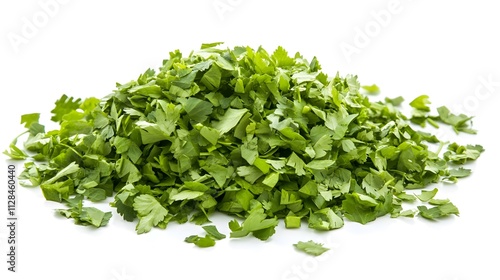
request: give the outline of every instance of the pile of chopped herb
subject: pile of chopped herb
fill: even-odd
[[[407,117],[396,108],[404,101],[401,97],[372,103],[361,91],[356,75],[328,77],[315,57],[308,61],[298,54],[292,57],[280,46],[271,54],[262,48],[238,47],[222,50],[215,44],[203,44],[201,49],[184,58],[179,51],[171,52],[158,71],[149,69],[133,81],[120,85],[109,95],[103,98],[74,99],[64,95],[56,103],[52,118],[60,127],[48,132],[39,121],[39,114],[22,115],[21,121],[27,129],[28,136],[23,149],[16,147],[17,138],[5,153],[13,159],[27,160],[21,176],[25,185],[40,187],[46,199],[66,204],[68,208],[56,211],[80,224],[99,227],[107,224],[112,214],[93,207],[83,207],[83,201],[97,202],[113,197],[111,204],[126,221],[136,222],[137,233],[149,232],[153,227],[165,228],[169,222],[206,224],[215,210],[245,219],[241,223],[234,219],[229,224],[231,238],[250,235],[265,241],[274,233],[279,220],[284,219],[286,228],[299,228],[304,221],[315,230],[330,230],[342,227],[345,219],[365,224],[387,214],[393,217],[419,215],[430,220],[460,212],[448,199],[434,199],[437,189],[423,189],[432,184],[443,181],[454,182],[459,178],[470,175],[471,171],[460,166],[479,157],[483,149],[480,145],[444,144],[432,134],[414,129],[411,124],[451,125],[456,132],[476,133],[470,126],[471,117],[463,115],[454,115],[445,107],[437,108],[437,115],[432,115],[427,95],[420,96],[410,103],[413,108],[412,117]],[[212,226],[204,226],[206,236],[190,236],[185,240],[201,247],[213,246],[215,241],[227,237]],[[311,241],[295,245],[316,254],[323,252]],[[403,203],[417,200],[422,201],[412,209],[403,209]]]

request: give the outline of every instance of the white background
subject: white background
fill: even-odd
[[[113,89],[116,82],[125,82],[134,79],[148,67],[158,68],[171,50],[179,49],[187,54],[205,42],[225,41],[227,46],[248,45],[256,48],[260,45],[271,51],[280,44],[292,53],[299,51],[308,59],[317,56],[326,73],[357,74],[362,84],[377,84],[382,90],[381,97],[402,95],[409,101],[421,94],[429,94],[434,106],[446,105],[451,108],[474,116],[474,127],[480,131],[476,136],[457,136],[446,128],[439,131],[444,139],[483,145],[487,150],[472,167],[473,175],[455,185],[441,185],[437,198],[450,198],[460,209],[462,215],[437,222],[431,222],[418,217],[411,219],[382,218],[365,226],[347,221],[343,229],[325,233],[314,232],[305,226],[299,230],[286,230],[282,225],[267,243],[251,238],[219,241],[214,248],[200,249],[183,242],[185,236],[202,233],[201,227],[190,224],[171,224],[167,230],[154,229],[150,234],[135,235],[134,224],[125,222],[116,213],[107,227],[96,230],[73,225],[71,221],[56,216],[53,210],[61,205],[45,202],[39,189],[18,188],[18,273],[7,272],[6,194],[7,174],[0,175],[0,208],[2,223],[0,230],[0,279],[91,279],[120,280],[143,279],[359,279],[418,279],[439,280],[500,279],[498,268],[500,247],[499,236],[498,134],[500,82],[500,50],[498,9],[494,1],[265,1],[261,0],[113,1],[61,1],[46,11],[42,6],[50,0],[26,1],[2,1],[0,5],[0,75],[2,83],[0,109],[1,132],[0,143],[1,151],[23,129],[19,124],[20,114],[41,112],[44,120],[49,120],[54,101],[64,93],[78,97],[103,97]],[[291,244],[312,239],[332,248],[326,256],[315,259],[296,251]],[[218,215],[213,219],[222,232],[228,234],[228,216]],[[8,173],[6,158],[2,156],[0,172]],[[96,206],[108,210],[107,202]],[[354,54],[345,53],[349,45]]]

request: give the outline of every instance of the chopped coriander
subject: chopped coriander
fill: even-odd
[[[217,240],[221,240],[227,237],[225,236],[227,235],[222,234],[217,230],[216,226],[212,225],[208,225],[202,227],[207,233],[208,234],[212,237]]]
[[[289,216],[285,217],[285,227],[288,228],[300,228],[301,224],[301,217],[295,216]]]
[[[213,247],[216,243],[214,239],[209,235],[202,237],[195,235],[194,235],[187,237],[184,241],[188,243],[192,243],[201,248]]]
[[[380,91],[379,87],[375,84],[371,85],[363,86],[362,87],[368,94],[375,95],[380,93]]]
[[[422,190],[420,195],[416,195],[419,200],[425,202],[429,201],[430,200],[435,196],[439,189],[435,188],[434,189],[429,191],[425,190]]]
[[[66,204],[71,208],[67,209],[57,209],[56,212],[68,218],[72,218],[75,220],[75,224],[84,225],[90,225],[97,228],[107,225],[112,215],[111,212],[104,212],[96,208],[92,207],[83,207],[82,201],[83,197],[80,195],[78,195],[73,198],[65,200]]]
[[[311,239],[310,241],[304,242],[300,241],[296,244],[294,244],[294,247],[301,251],[302,251],[310,255],[317,256],[318,256],[324,253],[330,249],[323,246],[323,244],[314,242]]]
[[[429,97],[428,95],[422,95],[418,97],[411,101],[409,105],[414,108],[418,110],[425,111],[427,112],[430,111],[428,104],[430,104]]]
[[[428,219],[435,219],[453,214],[458,216],[459,210],[448,200],[433,199],[438,189],[429,186],[442,181],[453,183],[473,172],[461,166],[478,158],[484,150],[480,145],[449,144],[442,156],[439,152],[444,145],[434,134],[413,129],[413,124],[438,126],[442,123],[449,125],[457,132],[476,133],[471,127],[472,117],[452,114],[445,106],[437,108],[437,115],[432,115],[428,95],[419,96],[409,103],[413,111],[411,117],[407,117],[397,108],[405,99],[398,97],[372,103],[360,90],[373,94],[381,90],[375,85],[361,87],[356,75],[330,76],[323,72],[317,59],[307,60],[298,53],[290,56],[282,46],[271,53],[262,48],[238,47],[224,49],[214,44],[203,44],[201,49],[185,56],[178,50],[171,52],[157,71],[148,69],[135,80],[118,84],[111,94],[102,98],[77,99],[63,95],[55,104],[51,119],[59,125],[56,130],[46,131],[38,113],[21,115],[21,123],[26,129],[27,139],[21,149],[16,138],[4,153],[13,159],[28,160],[20,177],[24,186],[39,187],[47,200],[69,204],[69,208],[56,211],[80,224],[101,227],[108,223],[112,213],[82,206],[82,201],[97,202],[112,197],[111,205],[124,220],[136,223],[137,234],[149,232],[155,227],[163,229],[171,222],[204,224],[210,222],[211,213],[222,212],[244,219],[229,221],[230,237],[237,238],[251,235],[261,240],[267,240],[273,235],[280,220],[284,219],[286,228],[299,228],[303,218],[313,230],[332,230],[344,227],[344,218],[364,225],[383,215],[413,217],[417,211],[403,210],[402,203],[420,200],[424,205],[418,206],[418,215]],[[203,226],[206,236],[189,236],[185,241],[201,247],[214,247],[215,241],[226,237],[213,225]],[[297,248],[313,255],[322,254],[326,249],[319,244],[309,241],[296,244]],[[438,153],[429,148],[429,143],[441,143]],[[414,189],[422,189],[418,196],[406,192]]]
[[[459,215],[459,211],[457,207],[453,204],[451,202],[447,202],[430,208],[426,208],[428,207],[422,205],[417,207],[419,211],[419,215],[427,219],[434,220],[441,217],[445,217],[450,215],[452,215],[450,214]]]

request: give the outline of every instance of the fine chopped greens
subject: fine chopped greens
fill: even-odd
[[[229,224],[231,239],[251,235],[264,241],[275,233],[276,226],[284,218],[286,228],[299,228],[304,221],[312,230],[331,230],[343,227],[345,219],[364,224],[384,215],[410,217],[417,214],[430,220],[460,212],[448,199],[435,199],[438,188],[423,189],[437,182],[452,183],[471,174],[471,170],[460,166],[477,159],[484,150],[480,145],[445,144],[434,135],[413,128],[411,123],[438,126],[438,122],[449,125],[457,132],[476,133],[471,127],[471,117],[453,114],[445,107],[439,107],[436,115],[432,115],[428,95],[423,95],[410,102],[413,112],[409,118],[397,108],[404,100],[400,97],[374,102],[361,92],[357,76],[329,76],[323,72],[317,58],[308,61],[299,54],[291,56],[281,46],[271,53],[262,48],[239,47],[224,49],[215,44],[205,44],[185,58],[179,50],[171,52],[158,71],[148,69],[135,80],[117,85],[115,91],[103,98],[74,99],[63,94],[52,111],[52,120],[60,124],[56,130],[47,131],[39,121],[40,113],[26,114],[20,118],[28,134],[23,149],[18,147],[16,138],[5,153],[13,159],[28,160],[20,178],[25,186],[40,186],[45,199],[67,204],[69,208],[56,211],[80,224],[98,227],[106,225],[111,215],[93,207],[83,207],[83,202],[99,202],[111,198],[111,204],[125,221],[136,222],[137,234],[149,232],[153,227],[166,228],[169,222],[206,224],[215,211],[237,216]],[[191,236],[184,241],[208,248],[224,237],[214,226],[205,226],[205,237]],[[312,242],[298,242],[297,248],[316,255],[327,250]],[[418,200],[422,204],[414,209],[403,209],[403,202],[412,203]],[[379,87],[372,85],[363,88],[371,94],[379,93]],[[414,195],[415,189],[422,189],[420,194]],[[435,149],[434,143],[440,143],[442,147]]]
[[[72,218],[75,220],[75,224],[86,225],[91,225],[95,227],[99,227],[104,226],[108,223],[112,215],[111,212],[104,212],[96,208],[92,207],[83,207],[82,201],[84,196],[77,195],[73,198],[66,200],[66,204],[71,208],[67,209],[57,209],[56,212],[68,218]]]

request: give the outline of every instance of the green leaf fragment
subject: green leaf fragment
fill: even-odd
[[[75,99],[72,97],[68,97],[67,95],[63,95],[60,99],[55,102],[56,106],[51,112],[54,116],[50,119],[55,122],[62,122],[64,116],[72,112],[73,112],[79,108],[81,103],[81,99]]]
[[[203,226],[203,228],[209,235],[217,240],[220,240],[226,238],[226,235],[222,234],[217,230],[216,226],[212,225],[207,225],[209,226]]]
[[[247,111],[247,109],[235,109],[229,108],[224,115],[224,116],[221,117],[219,121],[216,121],[212,124],[215,129],[219,130],[223,134],[228,132],[235,127],[243,116]]]
[[[339,217],[332,209],[326,208],[314,212],[310,214],[309,219],[309,227],[318,230],[329,230],[341,228],[345,224],[341,217]]]
[[[257,207],[251,210],[249,215],[241,225],[242,226],[237,225],[237,222],[231,222],[230,225],[231,230],[230,237],[233,238],[244,237],[251,233],[256,237],[262,240],[266,240],[275,233],[275,227],[277,226],[278,222],[277,218],[267,218],[267,216],[264,212],[263,208]]]
[[[430,109],[428,105],[429,103],[430,105],[429,96],[427,95],[421,95],[410,102],[410,106],[416,109],[428,112]]]
[[[451,215],[451,214],[459,216],[459,211],[457,207],[453,204],[450,202],[446,202],[448,203],[441,204],[441,202],[438,206],[430,207],[432,208],[428,208],[425,206],[419,206],[417,207],[419,211],[419,215],[427,219],[433,220]]]
[[[153,227],[157,225],[164,220],[168,213],[168,210],[164,208],[156,198],[152,196],[147,194],[143,194],[135,198],[133,205],[135,211],[136,211],[139,218],[139,222],[136,228],[138,234],[149,232]]]
[[[438,108],[437,109],[439,115],[439,119],[444,123],[451,125],[456,132],[463,132],[471,134],[475,134],[478,132],[470,127],[470,121],[474,118],[463,114],[457,115],[454,114],[450,112],[450,111],[447,107],[443,106]]]
[[[355,193],[347,194],[345,199],[342,203],[342,207],[345,211],[344,216],[350,220],[361,223],[361,224],[365,224],[372,221],[376,219],[377,215],[375,208],[378,204],[376,202],[366,199],[362,199],[359,194]]]
[[[317,243],[311,240],[306,242],[300,241],[296,244],[294,244],[294,247],[301,251],[302,251],[310,255],[317,256],[318,256],[324,253],[329,250],[329,248],[325,248],[322,243]]]
[[[73,198],[68,198],[64,200],[70,208],[66,209],[57,209],[56,212],[68,218],[72,218],[75,220],[75,224],[82,225],[89,225],[98,228],[107,225],[112,215],[111,212],[104,212],[99,209],[92,207],[82,207],[82,196],[77,196]]]
[[[185,239],[185,242],[190,243],[192,243],[201,248],[204,248],[211,247],[215,246],[216,242],[210,235],[206,235],[205,237],[201,237],[194,235],[192,236],[190,236]]]
[[[374,84],[372,85],[362,86],[363,89],[367,91],[368,94],[375,95],[380,93],[380,90],[378,86]]]
[[[285,227],[288,228],[300,228],[301,224],[301,217],[293,216],[289,216],[285,217]]]
[[[434,189],[430,191],[422,190],[420,195],[416,195],[416,196],[420,201],[427,202],[430,200],[437,194],[438,190],[439,189],[435,188]]]
[[[394,106],[398,106],[404,102],[404,98],[400,96],[395,98],[390,98],[386,97],[385,100],[385,102],[392,104]]]

